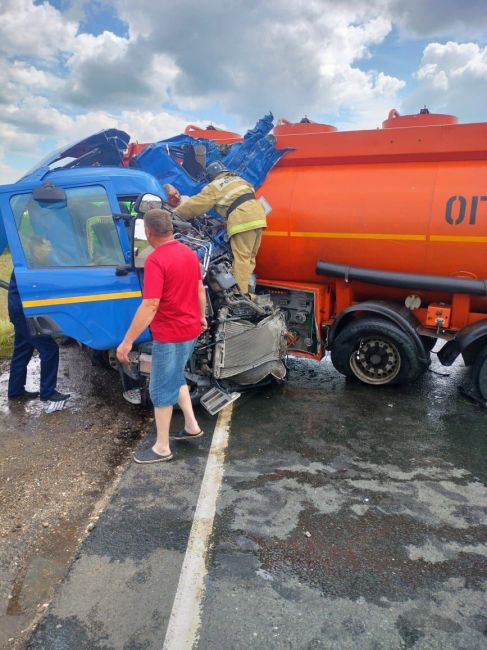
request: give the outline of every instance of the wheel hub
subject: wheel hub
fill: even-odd
[[[358,349],[352,353],[350,360],[350,366],[356,376],[362,381],[369,384],[386,384],[391,382],[398,374],[401,366],[401,358],[398,350],[394,344],[388,340],[375,337],[361,339],[360,344]]]

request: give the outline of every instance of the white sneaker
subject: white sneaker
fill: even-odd
[[[51,401],[49,400],[46,407],[45,412],[49,414],[50,413],[54,413],[52,412],[63,410],[66,400],[59,400]]]
[[[123,392],[123,396],[125,400],[132,404],[136,405],[140,405],[142,401],[141,397],[141,393],[140,389],[136,388]]]

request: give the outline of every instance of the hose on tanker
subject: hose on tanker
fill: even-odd
[[[4,281],[0,279],[0,288],[2,288],[6,290],[8,290],[9,286],[9,283]]]
[[[341,278],[348,282],[352,280],[385,286],[412,289],[418,289],[451,293],[470,294],[487,296],[487,280],[481,279],[428,275],[409,273],[393,272],[374,269],[370,269],[337,264],[323,261],[318,261],[316,268],[317,274]]]

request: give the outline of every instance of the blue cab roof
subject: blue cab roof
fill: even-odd
[[[108,181],[114,185],[116,194],[133,195],[143,192],[150,192],[164,196],[164,192],[160,183],[155,177],[148,173],[130,168],[108,167],[85,167],[69,169],[55,169],[39,177],[35,175],[25,177],[15,183],[0,186],[0,194],[13,194],[29,191],[49,181],[58,186],[66,188],[81,185],[86,185]]]

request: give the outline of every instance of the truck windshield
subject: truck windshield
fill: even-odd
[[[66,189],[66,201],[50,202],[35,201],[31,194],[14,195],[10,201],[21,243],[29,268],[77,266],[115,266],[124,264],[124,256],[106,193],[104,188],[99,186]]]

